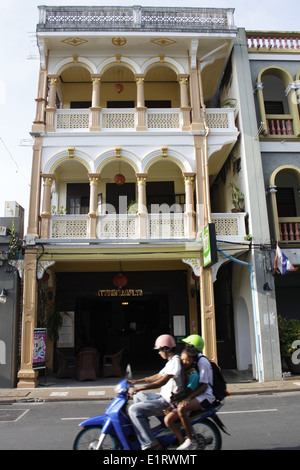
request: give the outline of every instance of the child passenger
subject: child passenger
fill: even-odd
[[[198,388],[199,388],[199,376],[196,364],[197,360],[197,352],[193,352],[185,348],[182,352],[180,357],[183,369],[184,369],[184,386],[186,393],[185,398],[187,396]],[[173,405],[166,410],[166,415],[164,421],[165,425],[172,431],[177,438],[180,446],[185,440],[182,435],[176,422],[179,418],[177,408]]]

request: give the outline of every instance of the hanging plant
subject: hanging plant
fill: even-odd
[[[14,222],[9,230],[8,228],[9,239],[8,256],[9,259],[14,259],[18,257],[22,252],[22,240],[20,240],[15,229]]]

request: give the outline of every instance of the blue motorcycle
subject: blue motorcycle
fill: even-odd
[[[75,439],[72,450],[141,450],[141,448],[130,419],[127,412],[127,407],[129,398],[128,393],[130,386],[125,378],[117,384],[116,389],[117,395],[108,406],[104,414],[89,418],[81,422],[79,425],[82,429]],[[191,413],[190,418],[198,445],[198,450],[220,450],[222,445],[222,440],[220,430],[228,434],[222,422],[216,413],[224,404],[220,402],[215,402],[212,407],[203,412],[195,412]],[[177,438],[174,435],[164,424],[164,416],[157,416],[158,425],[151,429],[153,434],[164,449],[173,450],[178,446]],[[181,431],[184,435],[184,430],[181,425]]]

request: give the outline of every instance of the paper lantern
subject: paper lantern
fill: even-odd
[[[113,277],[113,283],[116,287],[121,289],[122,288],[127,285],[127,283],[128,281],[126,276],[121,273],[120,273]]]
[[[119,83],[115,85],[114,88],[117,93],[121,93],[124,89],[124,88],[122,84]]]
[[[125,179],[124,175],[120,174],[116,174],[118,175],[115,175],[114,180],[116,184],[121,185],[125,183]]]

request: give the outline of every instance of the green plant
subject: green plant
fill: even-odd
[[[61,205],[58,210],[56,210],[56,206],[54,205],[52,205],[51,208],[51,214],[54,215],[65,215],[67,212],[65,208]]]
[[[48,337],[54,342],[58,341],[59,335],[59,331],[63,324],[63,320],[62,317],[58,311],[54,311],[47,319],[46,324]]]
[[[127,213],[130,214],[136,214],[138,211],[138,205],[137,201],[133,200],[128,204],[127,209]]]
[[[225,100],[221,102],[221,107],[226,107],[235,108],[237,100],[233,98],[229,98],[225,99]]]
[[[300,341],[300,321],[296,319],[288,319],[278,316],[278,325],[280,345],[281,357],[290,357],[297,348],[295,346],[295,342]]]
[[[17,235],[17,233],[13,222],[10,229],[8,229],[9,239],[8,255],[9,259],[14,259],[22,250],[22,242]]]
[[[231,190],[232,198],[232,202],[234,207],[237,211],[241,211],[243,210],[244,194],[240,192],[240,190],[238,186],[234,183],[232,182],[228,184],[227,189],[229,189]]]

